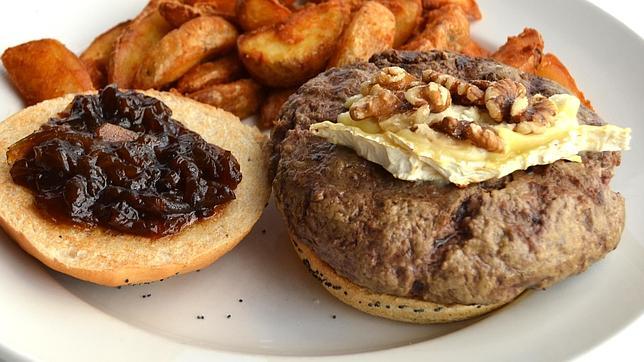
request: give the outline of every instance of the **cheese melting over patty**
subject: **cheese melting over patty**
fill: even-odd
[[[326,121],[310,126],[311,131],[333,143],[353,148],[359,156],[381,165],[395,177],[403,180],[421,181],[450,182],[461,186],[505,176],[517,170],[524,170],[531,166],[549,164],[559,160],[581,162],[580,152],[589,151],[595,152],[628,150],[632,130],[611,125],[597,126],[579,124],[577,117],[580,101],[572,95],[558,94],[549,97],[557,107],[556,119],[553,125],[540,134],[523,135],[514,131],[511,124],[498,124],[492,121],[484,110],[476,107],[453,105],[442,113],[431,113],[421,108],[410,114],[398,114],[379,122],[373,119],[353,120],[347,111],[338,115],[337,123]],[[495,131],[504,143],[504,152],[489,152],[466,141],[454,139],[430,128],[431,124],[449,116],[460,120],[484,124]],[[387,131],[380,126],[384,124],[388,124]],[[349,98],[348,105],[355,99]]]

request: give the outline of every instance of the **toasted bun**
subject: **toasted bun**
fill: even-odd
[[[422,300],[375,293],[354,283],[338,274],[326,263],[318,258],[313,251],[303,243],[297,243],[291,235],[292,243],[298,255],[310,272],[320,281],[327,291],[344,303],[368,314],[393,320],[421,324],[427,324],[440,323],[463,320],[479,316],[494,310],[507,303],[502,303],[486,305],[447,305],[434,303]]]
[[[157,239],[121,234],[102,228],[83,229],[56,224],[42,217],[35,207],[32,192],[12,182],[6,157],[7,147],[38,129],[41,125],[61,111],[71,102],[73,95],[46,101],[26,109],[12,116],[0,124],[0,225],[26,251],[51,268],[80,279],[108,286],[115,286],[153,281],[206,267],[234,247],[251,229],[262,213],[271,193],[267,171],[268,156],[266,138],[255,128],[242,124],[237,117],[225,111],[168,93],[150,91],[145,93],[161,100],[172,109],[174,118],[181,122],[188,128],[198,133],[207,141],[231,151],[240,164],[243,178],[235,191],[237,198],[225,206],[221,212],[209,219],[199,221],[177,234]]]

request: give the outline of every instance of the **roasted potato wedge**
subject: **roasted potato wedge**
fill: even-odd
[[[214,85],[193,93],[188,94],[187,96],[197,101],[211,105],[225,110],[234,114],[241,119],[243,119],[257,112],[262,99],[262,87],[254,81],[250,79],[243,79],[231,83]]]
[[[6,49],[2,55],[1,59],[11,81],[22,96],[27,105],[32,105],[44,100],[58,97],[70,93],[82,92],[94,89],[91,78],[82,61],[57,40],[51,39],[43,39],[29,42]]]
[[[349,8],[336,0],[317,5],[309,6],[294,14],[284,23],[268,28],[260,29],[240,36],[237,43],[240,57],[246,68],[254,78],[267,85],[277,87],[289,87],[297,85],[314,76],[325,67],[326,63],[333,53],[337,41],[350,16]]]
[[[261,129],[269,129],[273,127],[278,116],[282,106],[296,89],[272,89],[269,93],[260,106],[259,117],[256,125]]]
[[[110,56],[114,48],[114,46],[118,38],[129,24],[131,21],[125,21],[113,27],[95,38],[85,51],[83,51],[80,57],[89,73],[95,88],[99,89],[103,87],[107,84],[107,68]]]
[[[290,10],[276,0],[238,0],[236,11],[238,24],[246,31],[251,31],[265,26],[269,26],[285,22],[291,14]]]
[[[474,40],[470,40],[461,50],[462,53],[469,56],[476,57],[486,58],[490,56],[490,52],[482,47],[476,42]]]
[[[386,6],[393,14],[396,20],[396,31],[394,39],[393,47],[397,48],[406,42],[412,35],[421,21],[422,19],[422,5],[421,0],[376,0],[380,3]]]
[[[465,12],[469,20],[481,20],[482,16],[476,0],[423,0],[423,6],[427,9],[431,10],[439,8],[445,5],[452,4],[460,6]]]
[[[544,42],[542,36],[537,30],[526,27],[520,35],[508,37],[507,42],[491,55],[492,58],[500,62],[514,67],[526,72],[535,73],[537,68],[541,62],[543,56]]]
[[[229,14],[218,9],[207,3],[197,3],[194,5],[190,5],[179,2],[175,0],[169,0],[162,2],[159,6],[159,10],[161,14],[166,20],[169,23],[176,29],[188,21],[201,16],[221,16],[229,20],[234,19]]]
[[[243,73],[243,67],[236,54],[233,54],[214,61],[200,64],[191,69],[178,80],[176,88],[180,93],[191,93],[212,85],[232,82],[240,77]]]
[[[584,105],[592,110],[593,108],[591,102],[587,99],[582,91],[578,87],[575,80],[562,62],[552,53],[546,53],[543,57],[536,70],[536,75],[552,80],[556,82],[573,93]]]
[[[435,49],[461,52],[465,46],[471,43],[469,28],[469,22],[462,8],[456,5],[446,5],[428,13],[425,27],[423,31],[412,39],[401,48],[407,50],[426,51]]]
[[[201,7],[203,11],[209,11],[215,14],[223,17],[229,20],[235,19],[236,15],[236,0],[185,0],[184,2],[189,5],[197,7]]]
[[[354,13],[350,22],[344,31],[337,45],[336,51],[328,63],[328,67],[336,67],[361,62],[366,62],[374,54],[392,48],[396,31],[396,20],[392,12],[385,6],[375,1],[367,1]]]
[[[188,21],[179,28],[172,31],[162,38],[157,44],[150,48],[135,77],[134,86],[141,89],[155,88],[159,89],[178,79],[190,69],[208,57],[227,52],[234,47],[238,32],[233,25],[221,17],[215,16],[203,16]]]
[[[152,7],[152,3],[158,6],[158,2],[151,2],[143,11],[139,16],[132,21],[118,38],[116,42],[108,64],[108,82],[117,84],[121,88],[131,88],[138,69],[148,53],[148,50],[158,43],[172,28],[161,15],[157,8]]]

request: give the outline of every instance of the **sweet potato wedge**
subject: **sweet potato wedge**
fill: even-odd
[[[428,12],[426,23],[424,30],[401,48],[407,50],[426,51],[435,49],[442,50],[447,50],[460,52],[471,42],[469,28],[469,22],[463,10],[458,5],[447,5]]]
[[[162,38],[157,44],[150,48],[135,77],[133,85],[137,88],[143,89],[154,88],[160,88],[178,79],[190,69],[208,57],[225,53],[234,47],[238,33],[233,25],[221,17],[215,16],[201,16],[187,22],[179,28],[172,31]]]
[[[492,58],[500,62],[514,67],[526,72],[535,73],[537,68],[541,62],[543,55],[544,42],[542,36],[536,29],[526,28],[519,35],[509,37],[504,45],[491,55]]]
[[[397,48],[406,42],[412,35],[421,21],[422,19],[422,9],[423,11],[421,0],[376,0],[380,3],[386,6],[393,14],[396,20],[396,34],[395,32],[393,47]]]
[[[464,11],[470,21],[479,20],[483,17],[482,16],[476,0],[423,0],[423,6],[427,9],[431,10],[439,8],[445,5],[452,4],[460,6]]]
[[[249,72],[254,78],[267,85],[277,87],[288,87],[297,85],[314,76],[325,67],[326,63],[333,53],[337,41],[350,16],[349,8],[336,0],[317,5],[309,6],[294,14],[284,23],[268,28],[263,28],[240,36],[237,42],[240,58]]]
[[[58,97],[70,93],[82,92],[94,89],[92,81],[82,61],[57,40],[51,39],[43,39],[25,43],[5,50],[1,58],[10,80],[22,96],[27,105],[32,105],[44,100]]]
[[[269,26],[285,22],[291,14],[290,10],[276,0],[238,0],[236,10],[238,24],[246,31],[251,31],[265,26]]]
[[[193,93],[188,94],[187,96],[197,101],[211,105],[225,110],[234,114],[241,119],[243,119],[255,113],[259,107],[262,97],[262,87],[251,79],[243,79],[230,83],[213,85]]]
[[[113,27],[95,38],[85,51],[81,53],[80,58],[83,62],[89,73],[95,88],[99,89],[103,87],[107,84],[107,68],[110,56],[114,48],[116,41],[130,23],[130,21],[125,21]]]
[[[149,49],[158,43],[166,34],[172,30],[171,25],[167,23],[158,10],[158,5],[159,1],[151,1],[141,13],[130,23],[119,37],[116,42],[108,64],[108,82],[117,84],[121,88],[131,88],[135,76],[141,64],[147,55]]]
[[[259,117],[256,125],[261,129],[269,129],[273,127],[278,116],[282,106],[296,89],[272,89],[268,94],[260,106]]]
[[[592,110],[593,108],[591,102],[587,99],[582,91],[578,87],[575,80],[562,62],[552,53],[546,53],[543,57],[536,70],[536,75],[555,81],[578,97],[583,104]]]
[[[351,64],[359,62],[366,62],[374,54],[392,48],[396,29],[396,20],[392,12],[386,7],[375,1],[366,1],[353,15],[351,20],[340,38],[335,51],[328,64],[328,68]]]
[[[220,58],[217,60],[200,64],[191,69],[178,80],[176,88],[180,93],[191,93],[212,85],[232,82],[240,77],[243,73],[243,67],[236,54]]]

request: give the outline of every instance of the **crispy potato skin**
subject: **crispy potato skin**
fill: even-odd
[[[130,23],[129,20],[118,24],[95,38],[85,51],[80,55],[81,62],[82,60],[89,73],[95,88],[99,89],[103,87],[107,84],[107,68],[110,56],[114,48],[116,41]]]
[[[243,119],[257,112],[262,99],[262,87],[254,81],[250,79],[243,79],[230,83],[213,85],[193,93],[188,94],[187,96],[199,102],[208,104],[225,110],[234,114],[241,119]]]
[[[456,5],[446,5],[435,10],[430,11],[427,15],[427,20],[424,30],[401,48],[404,50],[427,51],[436,49],[439,50],[447,50],[461,52],[465,46],[471,42],[469,30],[469,22],[462,8]]]
[[[199,64],[191,69],[179,79],[176,89],[181,93],[191,93],[212,85],[232,82],[240,77],[244,72],[243,67],[236,54],[223,57],[214,61]]]
[[[285,22],[291,14],[290,10],[276,0],[238,0],[236,10],[238,24],[247,32],[266,26],[270,26]]]
[[[201,16],[187,22],[179,28],[172,31],[165,36],[154,46],[148,52],[135,77],[134,86],[139,89],[160,88],[178,79],[190,69],[208,57],[227,52],[234,47],[238,33],[234,26],[220,16]]]
[[[393,45],[396,48],[404,44],[412,35],[418,26],[422,19],[422,12],[423,10],[421,0],[376,0],[380,3],[388,8],[393,14],[396,20],[396,30]]]
[[[392,48],[396,29],[396,20],[393,14],[389,9],[377,2],[373,1],[366,1],[354,14],[349,24],[345,29],[337,45],[335,53],[331,58],[328,64],[328,68],[368,61],[373,54]]]
[[[577,96],[584,105],[592,110],[593,108],[591,102],[587,99],[582,91],[578,87],[575,80],[562,62],[553,53],[546,53],[543,57],[539,65],[536,70],[536,75],[555,81],[570,91],[576,96]]]
[[[272,89],[261,105],[257,125],[261,129],[269,129],[273,127],[275,122],[277,119],[282,106],[290,96],[292,94],[297,90],[292,88],[290,89]]]
[[[176,28],[193,19],[202,16],[221,16],[228,20],[234,20],[234,14],[231,15],[228,11],[223,11],[209,3],[201,2],[190,5],[172,0],[168,0],[159,4],[159,11],[169,24]]]
[[[423,6],[429,10],[436,9],[449,4],[457,5],[462,8],[465,12],[469,20],[473,21],[476,20],[481,20],[482,16],[476,0],[423,0]]]
[[[121,88],[131,88],[138,69],[147,55],[148,50],[161,40],[172,28],[161,15],[157,8],[149,9],[149,4],[140,15],[132,21],[118,38],[116,42],[108,64],[108,82],[117,84]]]
[[[490,53],[490,52],[482,47],[478,43],[473,40],[469,39],[471,40],[462,48],[461,52],[466,55],[474,57],[478,57],[485,58],[489,57]]]
[[[235,19],[236,15],[236,0],[185,0],[184,3],[202,9],[202,11],[206,11],[211,14],[221,16],[229,20]]]
[[[350,16],[349,8],[338,1],[330,1],[322,4],[307,7],[291,16],[287,22],[268,28],[263,28],[241,35],[237,42],[240,58],[251,75],[256,79],[269,86],[286,88],[300,84],[312,77],[322,70],[333,53],[337,42]]]
[[[6,49],[1,58],[11,81],[22,96],[27,105],[32,105],[44,100],[59,97],[69,93],[75,93],[87,91],[94,89],[92,81],[82,61],[57,40],[51,39],[42,39],[29,42]]]
[[[537,30],[530,28],[526,28],[519,35],[509,37],[504,45],[491,55],[492,58],[500,62],[514,67],[526,72],[535,73],[537,68],[541,62],[543,56],[544,42],[542,36]]]

